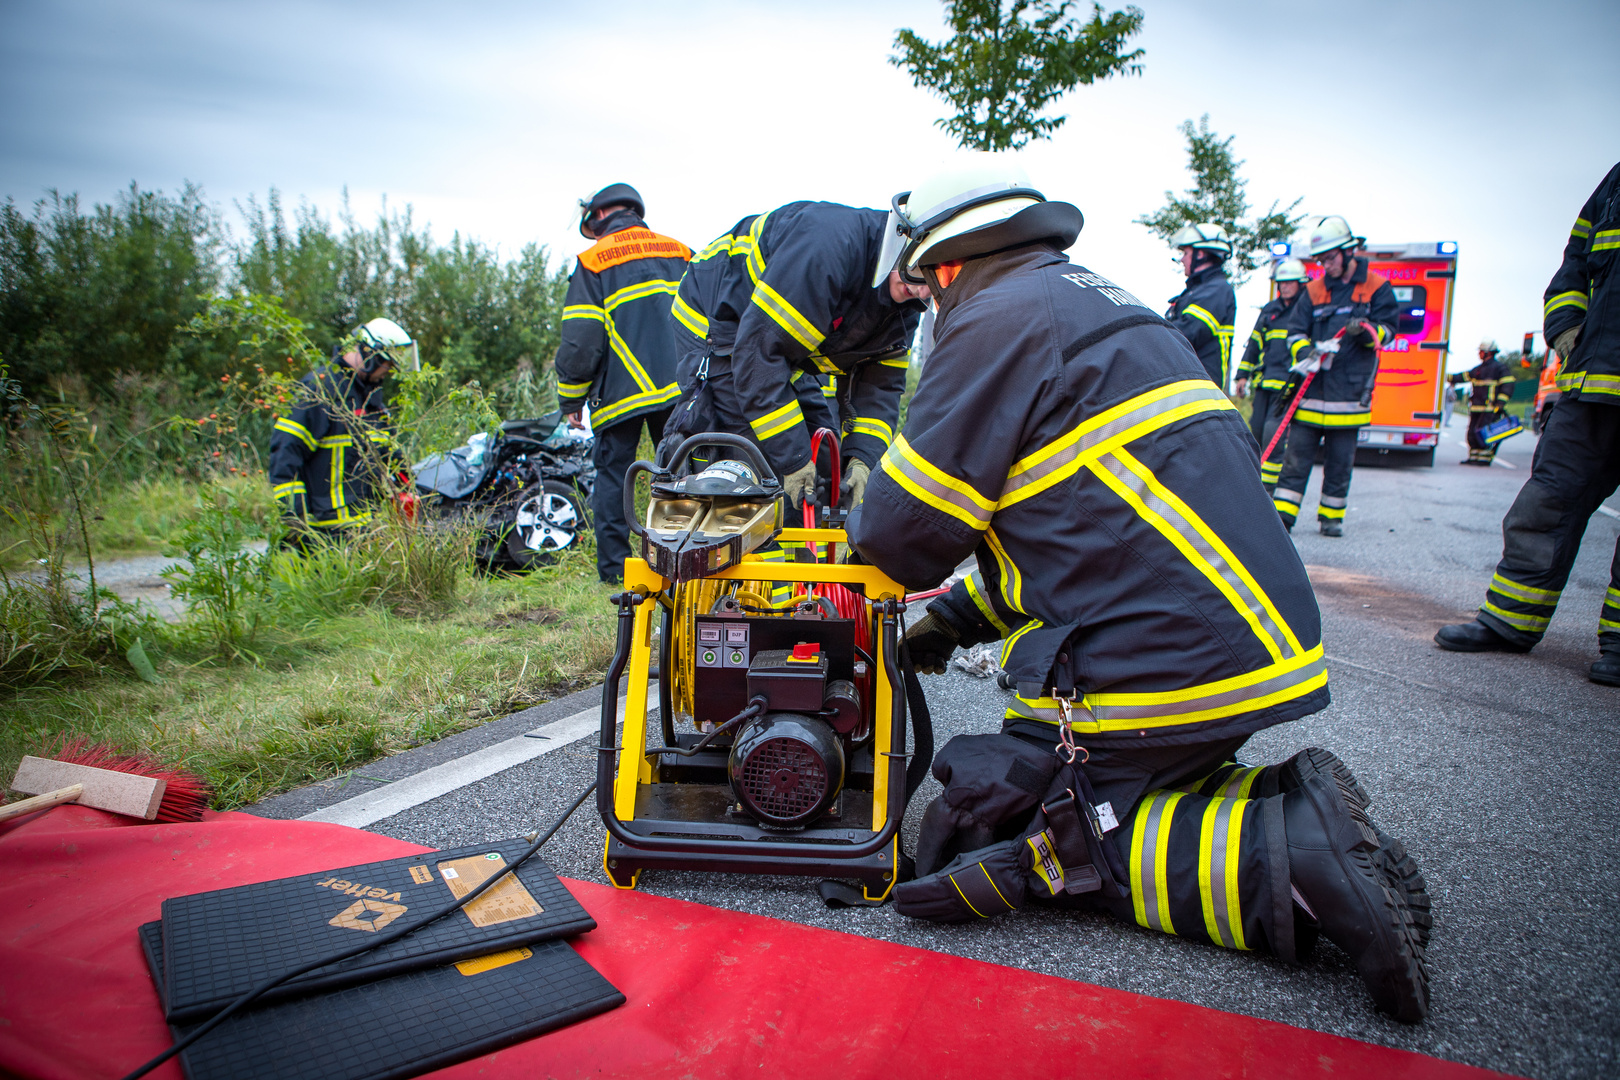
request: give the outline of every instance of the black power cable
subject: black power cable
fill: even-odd
[[[166,1050],[126,1076],[123,1080],[136,1080],[183,1051],[230,1017],[275,987],[310,971],[360,955],[401,939],[430,924],[463,908],[518,868],[548,842],[594,791],[597,785],[594,780],[544,834],[537,837],[528,849],[509,866],[486,880],[468,894],[416,923],[385,934],[356,947],[318,959],[268,979],[246,992],[202,1025]]]

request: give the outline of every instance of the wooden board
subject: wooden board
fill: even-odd
[[[28,756],[24,756],[10,787],[25,794],[35,795],[81,784],[83,791],[78,800],[78,804],[148,821],[155,820],[167,783],[161,779]]]

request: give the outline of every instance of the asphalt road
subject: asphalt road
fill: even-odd
[[[1170,937],[1107,920],[1031,909],[972,926],[941,927],[901,918],[890,908],[834,911],[823,906],[810,879],[646,872],[640,886],[648,892],[805,923],[1278,1021],[1533,1077],[1584,1077],[1620,1074],[1620,897],[1620,800],[1615,799],[1620,690],[1588,683],[1585,668],[1596,657],[1595,626],[1620,525],[1620,516],[1594,515],[1583,551],[1545,641],[1529,656],[1442,653],[1430,640],[1438,625],[1471,617],[1500,554],[1499,521],[1527,474],[1533,440],[1518,436],[1491,470],[1459,467],[1461,423],[1449,428],[1435,469],[1357,469],[1342,540],[1315,534],[1316,473],[1295,538],[1320,597],[1334,702],[1320,714],[1257,734],[1242,755],[1252,763],[1276,762],[1309,745],[1328,746],[1348,762],[1374,797],[1373,814],[1387,831],[1405,840],[1427,874],[1437,920],[1429,952],[1434,1008],[1425,1024],[1407,1028],[1374,1012],[1346,957],[1325,941],[1303,968]],[[594,775],[593,740],[586,737],[367,826],[407,841],[444,847],[518,835],[552,819]],[[576,696],[363,770],[345,786],[332,782],[273,800],[255,811],[288,818],[409,777],[415,771],[590,706],[589,694]],[[989,682],[956,673],[924,678],[940,746],[954,734],[997,730],[1006,697]],[[601,881],[602,827],[587,808],[562,830],[543,854],[561,874]],[[910,848],[922,808],[938,789],[931,778],[912,803],[906,839]]]

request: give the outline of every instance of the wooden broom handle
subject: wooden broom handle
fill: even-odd
[[[0,822],[34,812],[46,810],[62,804],[77,801],[83,792],[83,785],[75,784],[70,786],[28,798],[21,801],[0,806]]]

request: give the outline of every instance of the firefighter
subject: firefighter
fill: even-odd
[[[1503,520],[1504,551],[1475,622],[1441,627],[1434,640],[1447,650],[1527,652],[1542,638],[1559,601],[1593,512],[1620,487],[1620,274],[1620,167],[1618,163],[1599,185],[1577,216],[1560,265],[1544,295],[1544,336],[1558,356],[1566,358],[1556,382],[1562,396],[1551,409],[1533,456],[1531,474]],[[1599,658],[1589,669],[1591,681],[1620,687],[1620,545],[1617,541],[1609,583],[1598,621]]]
[[[269,477],[288,529],[285,544],[301,551],[317,538],[335,539],[347,528],[370,521],[378,488],[386,486],[385,476],[404,464],[397,459],[388,425],[383,384],[394,369],[417,367],[417,349],[409,334],[390,318],[376,318],[360,326],[334,351],[331,367],[308,374],[299,380],[296,405],[288,415],[276,417],[271,435]]]
[[[1186,279],[1186,289],[1172,300],[1166,317],[1192,345],[1211,380],[1224,390],[1226,386],[1236,312],[1235,292],[1225,273],[1224,264],[1234,250],[1226,230],[1213,222],[1183,226],[1173,235],[1171,245],[1179,249],[1179,260]]]
[[[1471,388],[1469,409],[1470,415],[1467,440],[1470,452],[1463,465],[1489,466],[1495,457],[1496,446],[1486,443],[1482,429],[1502,417],[1506,406],[1512,396],[1515,379],[1508,367],[1498,359],[1498,347],[1493,339],[1485,339],[1479,345],[1478,354],[1480,363],[1468,371],[1450,375],[1449,382],[1454,386],[1467,382]]]
[[[1020,170],[989,154],[979,164],[932,178],[897,204],[901,274],[928,285],[937,305],[936,342],[901,433],[884,455],[848,525],[855,551],[909,589],[932,587],[972,553],[978,568],[930,605],[904,638],[919,669],[940,670],[954,648],[1004,638],[1002,663],[1018,692],[997,733],[956,737],[932,764],[946,791],[925,812],[917,847],[917,878],[894,889],[900,913],[941,922],[977,921],[1037,899],[1067,907],[1093,897],[1116,916],[1148,928],[1296,960],[1321,931],[1349,953],[1379,1006],[1407,1022],[1423,1018],[1427,998],[1422,939],[1428,911],[1420,874],[1398,842],[1378,833],[1366,813],[1366,794],[1334,755],[1316,748],[1264,769],[1238,766],[1234,757],[1251,733],[1314,713],[1330,703],[1317,607],[1301,561],[1268,509],[1251,433],[1183,337],[1117,284],[1063,256],[1084,224],[1075,206],[1045,200]]]
[[[1308,277],[1303,263],[1296,259],[1283,259],[1273,263],[1271,275],[1278,294],[1262,307],[1247,343],[1235,382],[1236,395],[1241,397],[1248,393],[1252,403],[1250,429],[1263,453],[1275,434],[1287,405],[1287,398],[1283,393],[1289,380],[1290,361],[1284,319],[1302,299]],[[1285,443],[1279,440],[1270,455],[1261,461],[1262,480],[1269,492],[1274,487],[1283,466]]]
[[[620,581],[630,549],[623,505],[624,475],[636,458],[643,426],[656,447],[678,392],[674,330],[668,307],[692,252],[683,243],[649,230],[644,222],[645,206],[640,194],[629,185],[616,182],[581,203],[580,234],[596,243],[579,256],[565,298],[556,363],[560,403],[572,425],[582,426],[581,407],[589,403],[596,481],[591,497],[599,577],[610,584]]]
[[[678,437],[711,430],[740,434],[757,442],[796,506],[816,488],[817,463],[811,460],[811,435],[817,427],[828,426],[841,433],[843,497],[858,503],[871,470],[892,441],[907,373],[908,353],[927,295],[925,287],[905,283],[878,262],[885,245],[885,212],[822,202],[794,202],[764,214],[746,217],[694,256],[674,302],[683,389],[666,451]]]
[[[1318,514],[1321,535],[1341,537],[1360,426],[1371,423],[1371,399],[1377,373],[1379,349],[1393,338],[1397,302],[1388,281],[1370,269],[1369,260],[1354,253],[1365,241],[1353,235],[1344,217],[1328,216],[1321,219],[1309,234],[1308,251],[1324,270],[1323,276],[1308,283],[1307,298],[1284,319],[1290,357],[1297,366],[1319,366],[1288,428],[1284,466],[1273,493],[1275,507],[1290,533],[1298,515],[1318,448],[1325,444],[1325,462]]]

